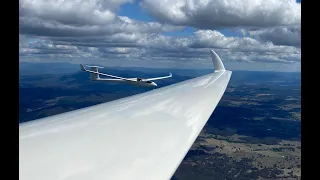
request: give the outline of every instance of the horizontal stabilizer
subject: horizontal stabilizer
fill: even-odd
[[[87,65],[85,66],[89,67],[92,71],[92,69],[105,68],[101,66]],[[80,64],[81,69],[82,71],[86,71],[86,69],[84,64]]]

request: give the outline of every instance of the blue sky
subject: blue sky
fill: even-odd
[[[230,68],[235,69],[286,71],[299,71],[301,60],[301,4],[293,0],[286,1],[262,0],[226,0],[218,1],[210,0],[206,1],[186,0],[169,1],[165,0],[121,0],[117,1],[107,0],[78,1],[74,0],[66,1],[20,0],[20,15],[19,20],[20,34],[19,53],[20,61],[45,62],[60,62],[96,64],[107,66],[134,66],[158,68],[174,67],[185,68],[205,68],[211,65],[209,49],[214,49]]]
[[[131,3],[125,4],[120,7],[118,11],[116,11],[117,15],[121,16],[125,16],[129,17],[133,19],[142,21],[151,22],[156,21],[155,19],[150,16],[144,11],[139,7],[140,0],[138,0],[134,3]],[[191,27],[186,27],[181,31],[170,32],[166,32],[163,34],[170,36],[189,36],[193,34],[196,30],[195,28]],[[232,36],[237,36],[239,37],[243,35],[240,32],[232,31],[226,28],[222,28],[224,29],[219,29],[220,32],[229,37]]]

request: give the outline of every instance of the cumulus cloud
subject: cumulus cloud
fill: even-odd
[[[53,36],[51,37],[57,36],[64,37],[97,36],[110,35],[115,34],[121,32],[131,33],[132,32],[149,33],[166,32],[177,30],[181,30],[183,28],[169,25],[164,25],[159,23],[153,22],[128,21],[124,21],[122,17],[117,17],[112,23],[105,25],[101,26],[97,25],[92,25],[94,26],[88,25],[78,26],[70,24],[63,24],[56,21],[47,20],[43,20],[38,18],[32,17],[20,17],[19,22],[20,33],[31,35],[44,36]]]
[[[58,0],[50,0],[46,1],[40,0],[20,0],[19,7],[19,27],[20,33],[25,34],[41,36],[66,36],[64,37],[73,36],[73,37],[80,36],[98,36],[115,34],[121,32],[132,32],[149,33],[173,31],[183,29],[179,27],[165,24],[161,24],[157,22],[144,22],[131,19],[127,17],[118,16],[113,12],[122,4],[132,2],[132,0],[119,0],[121,1],[111,0],[104,1],[98,0],[89,1],[85,0],[72,0],[68,1]]]
[[[165,22],[177,25],[191,26],[202,29],[213,29],[229,27],[252,27],[271,27],[281,25],[291,25],[300,24],[301,18],[301,4],[296,2],[295,0],[143,0],[140,4],[150,15],[162,22]]]
[[[300,23],[300,6],[293,1],[273,1],[249,0],[239,1],[235,0],[227,1],[219,0],[211,1],[207,0],[191,1],[175,0],[171,1],[145,0],[141,2],[142,6],[161,22],[147,22],[135,20],[124,16],[118,16],[115,12],[123,3],[133,3],[135,0],[72,0],[68,1],[58,0],[20,0],[19,7],[20,12],[19,23],[20,30],[19,43],[19,49],[20,59],[31,61],[40,59],[44,61],[74,61],[88,63],[95,63],[103,65],[117,65],[126,64],[130,66],[134,65],[138,62],[144,62],[143,65],[159,62],[165,64],[191,64],[195,65],[202,64],[211,64],[209,50],[214,48],[225,61],[246,62],[274,62],[287,63],[300,62],[301,57],[300,42],[300,26],[293,26]],[[249,37],[228,37],[217,30],[212,29],[221,27],[225,28],[229,27],[241,29]],[[181,30],[186,25],[196,27],[200,29],[187,36],[169,36],[162,33],[164,32]],[[244,26],[254,28],[240,28]]]
[[[260,42],[257,40],[252,38],[246,37],[242,38],[236,37],[225,37],[224,35],[217,31],[207,30],[200,30],[195,33],[195,37],[194,42],[191,46],[191,47],[198,48],[215,48],[230,49],[238,51],[249,52],[267,52],[290,53],[300,53],[300,50],[297,48],[289,46],[279,46],[275,45],[271,42]]]
[[[218,31],[206,30],[197,30],[194,34],[187,37],[180,37],[166,36],[158,34],[132,33],[133,34],[119,34],[97,38],[93,37],[89,38],[52,38],[45,40],[40,40],[37,42],[30,43],[26,46],[19,47],[24,51],[24,54],[39,54],[39,50],[43,54],[74,54],[78,57],[90,57],[101,58],[101,62],[106,59],[128,60],[130,59],[139,60],[145,60],[148,62],[155,60],[160,61],[183,61],[187,60],[192,61],[200,61],[198,60],[209,57],[208,49],[214,49],[227,61],[244,61],[249,62],[258,61],[281,62],[298,62],[300,59],[300,49],[292,46],[280,46],[274,45],[270,42],[261,42],[251,38],[230,37],[226,37]]]
[[[301,47],[301,27],[299,26],[294,26],[292,27],[279,27],[273,28],[261,29],[254,31],[248,31],[247,34],[254,38],[258,40],[267,42],[271,42],[276,45],[281,45],[292,46]]]
[[[118,8],[122,3],[133,2],[130,0],[121,0],[117,1],[109,0],[110,1],[93,0],[89,1],[85,0],[71,0],[67,1],[61,0],[46,0],[48,1],[40,0],[19,0],[19,15],[23,17],[38,17],[44,20],[50,20],[56,21],[63,24],[84,25],[101,25],[109,23],[116,17],[112,10]]]

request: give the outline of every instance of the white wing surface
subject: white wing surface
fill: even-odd
[[[172,77],[172,73],[170,71],[170,74],[168,76],[158,77],[146,79],[143,79],[143,81],[152,81],[162,79],[168,78]]]
[[[20,180],[150,180],[166,180],[170,179],[199,134],[217,105],[226,89],[231,75],[231,71],[222,70],[214,73],[150,91],[137,95],[85,108],[49,117],[19,124],[19,174]]]

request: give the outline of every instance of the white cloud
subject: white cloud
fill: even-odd
[[[188,37],[178,37],[166,36],[158,34],[133,33],[129,34],[119,34],[96,38],[52,38],[45,40],[41,40],[31,43],[26,46],[21,46],[20,49],[31,49],[39,51],[28,51],[21,53],[21,56],[29,56],[30,54],[39,55],[49,54],[53,57],[63,54],[71,54],[73,57],[90,58],[94,57],[102,63],[113,60],[119,61],[136,60],[144,60],[147,62],[155,61],[164,62],[185,62],[194,63],[198,62],[203,63],[212,63],[208,61],[209,56],[209,49],[215,49],[226,62],[230,61],[261,62],[281,62],[285,63],[295,62],[299,62],[301,54],[300,49],[292,46],[280,46],[274,45],[270,42],[261,42],[251,38],[227,37],[217,31],[205,30],[198,30],[193,35]]]
[[[53,0],[20,0],[20,14],[19,21],[20,29],[19,44],[20,60],[32,61],[41,59],[45,61],[71,61],[77,63],[90,63],[94,62],[103,65],[119,65],[136,66],[138,62],[142,66],[162,63],[170,66],[187,65],[192,66],[211,65],[209,49],[215,49],[225,62],[252,62],[275,63],[299,63],[301,58],[300,41],[300,26],[292,26],[300,23],[300,6],[293,1],[273,1],[249,0],[239,1],[235,0],[227,1],[220,0],[212,1],[207,0],[189,1],[176,0],[172,1],[162,0],[142,1],[141,6],[147,9],[156,18],[166,23],[138,21],[124,16],[119,16],[114,13],[123,3],[132,3],[134,0],[109,0],[105,1],[95,0],[87,1],[81,0],[59,1]],[[198,30],[193,34],[184,37],[174,36],[165,36],[162,32],[182,30],[182,26],[175,25],[188,25],[204,29]],[[239,29],[250,37],[228,37],[217,30],[203,30],[207,28],[228,28]]]
[[[127,3],[132,3],[133,0],[89,0],[67,0],[69,1],[61,0],[20,0],[19,7],[19,15],[23,17],[38,17],[43,20],[50,20],[56,21],[63,24],[84,25],[104,25],[109,23],[113,21],[116,16],[113,12],[113,10],[118,9],[122,4]]]
[[[148,13],[160,21],[177,25],[190,26],[203,29],[213,29],[229,27],[269,27],[281,25],[287,25],[300,24],[301,18],[301,5],[294,0],[143,0],[140,6],[147,10]]]
[[[301,47],[301,27],[299,26],[294,26],[292,27],[279,27],[273,28],[261,29],[254,31],[248,31],[247,34],[261,41],[270,42],[271,42],[276,45],[283,45]]]
[[[118,16],[113,12],[122,4],[132,2],[132,0],[119,0],[121,1],[111,0],[106,1],[94,0],[90,1],[84,0],[78,0],[62,1],[50,0],[46,1],[42,0],[20,0],[19,9],[19,27],[20,33],[24,34],[42,36],[76,37],[77,36],[99,36],[115,34],[121,32],[138,32],[142,33],[163,32],[173,31],[183,29],[180,27],[152,22],[144,22],[131,19],[127,17]]]
[[[297,48],[289,46],[277,46],[270,42],[260,42],[252,38],[246,37],[241,38],[237,37],[225,37],[224,35],[217,31],[207,30],[200,30],[195,33],[195,38],[193,44],[190,46],[197,48],[214,48],[231,49],[236,51],[251,52],[267,52],[290,53],[300,53],[300,50]]]
[[[112,23],[105,25],[101,26],[97,25],[86,25],[80,26],[69,24],[63,24],[56,21],[47,20],[43,20],[35,17],[20,17],[19,22],[20,33],[24,34],[41,36],[64,37],[69,37],[92,36],[99,36],[116,34],[120,32],[124,32],[128,33],[133,32],[147,33],[166,32],[178,30],[182,30],[182,27],[173,26],[169,25],[164,25],[159,23],[153,22],[143,22],[131,20],[131,22],[126,22],[122,19],[118,17]]]

